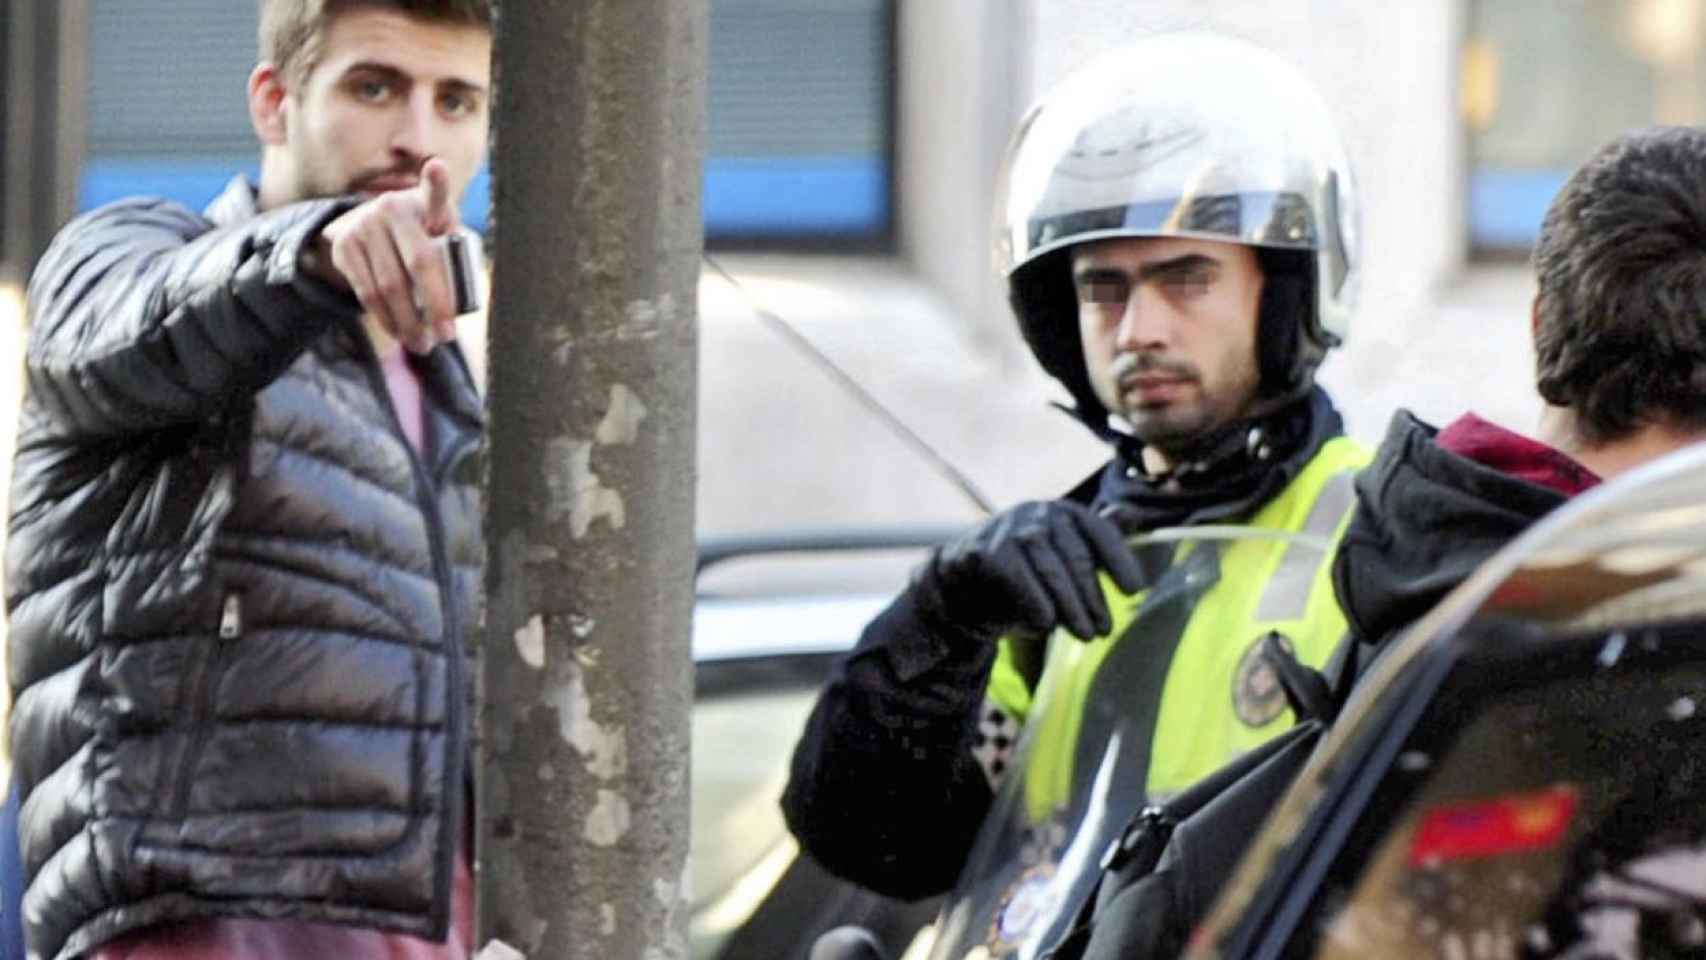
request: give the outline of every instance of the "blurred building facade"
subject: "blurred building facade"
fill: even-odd
[[[967,519],[975,512],[948,483],[753,315],[757,305],[787,319],[1002,503],[1052,494],[1093,467],[1104,454],[1087,434],[1048,406],[1060,394],[1033,369],[988,266],[989,212],[1002,151],[1025,106],[1076,65],[1139,34],[1194,26],[1225,30],[1271,48],[1315,80],[1342,123],[1359,177],[1364,241],[1361,306],[1347,344],[1322,370],[1356,435],[1375,440],[1398,405],[1439,421],[1471,408],[1520,430],[1534,426],[1525,252],[1545,205],[1568,171],[1599,143],[1629,126],[1706,120],[1706,0],[1428,0],[1398,4],[1316,0],[713,0],[706,208],[711,255],[741,281],[738,290],[708,270],[702,285],[700,528],[707,531]],[[0,0],[0,49],[5,49],[5,124],[0,126],[0,314],[8,360],[0,401],[16,394],[16,285],[51,224],[111,196],[158,191],[201,203],[234,171],[255,164],[241,93],[253,52],[254,5],[223,0]],[[463,212],[476,223],[486,216],[483,184]]]

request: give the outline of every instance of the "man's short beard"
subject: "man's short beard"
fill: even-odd
[[[351,192],[349,184],[340,184],[329,182],[334,178],[323,175],[323,171],[310,164],[299,163],[296,168],[296,174],[293,185],[293,200],[299,202],[341,196]]]
[[[1201,444],[1209,434],[1215,433],[1226,424],[1215,421],[1208,411],[1198,408],[1190,413],[1184,423],[1164,414],[1145,419],[1126,413],[1121,414],[1134,435],[1144,443],[1170,456],[1186,455]]]
[[[1240,401],[1218,404],[1205,397],[1188,411],[1175,407],[1150,416],[1147,423],[1123,409],[1115,414],[1123,420],[1131,433],[1145,444],[1176,462],[1196,459],[1220,445],[1230,431],[1236,430],[1251,419],[1262,415],[1259,390]]]

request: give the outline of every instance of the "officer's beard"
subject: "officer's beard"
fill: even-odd
[[[1221,399],[1208,393],[1199,369],[1187,360],[1163,358],[1151,353],[1126,353],[1115,356],[1110,373],[1114,382],[1117,402],[1112,411],[1126,423],[1131,434],[1172,464],[1197,459],[1221,446],[1227,433],[1237,428],[1250,416],[1253,395]],[[1163,378],[1177,382],[1176,396],[1166,403],[1143,405],[1140,384],[1145,378]]]

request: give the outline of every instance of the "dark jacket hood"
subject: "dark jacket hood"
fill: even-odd
[[[1339,602],[1355,634],[1365,642],[1380,642],[1426,613],[1496,550],[1567,499],[1563,494],[1519,479],[1441,448],[1435,441],[1438,430],[1403,410],[1395,414],[1373,464],[1356,479],[1358,506],[1334,560],[1334,583]]]

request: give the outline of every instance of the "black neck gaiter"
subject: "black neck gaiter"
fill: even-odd
[[[1261,418],[1237,424],[1217,436],[1203,455],[1180,463],[1165,475],[1151,477],[1143,471],[1140,440],[1111,432],[1103,435],[1118,452],[1092,485],[1079,488],[1086,494],[1093,492],[1091,507],[1109,516],[1129,533],[1189,524],[1245,521],[1298,475],[1324,443],[1343,432],[1343,420],[1324,391],[1316,386],[1307,395]]]

